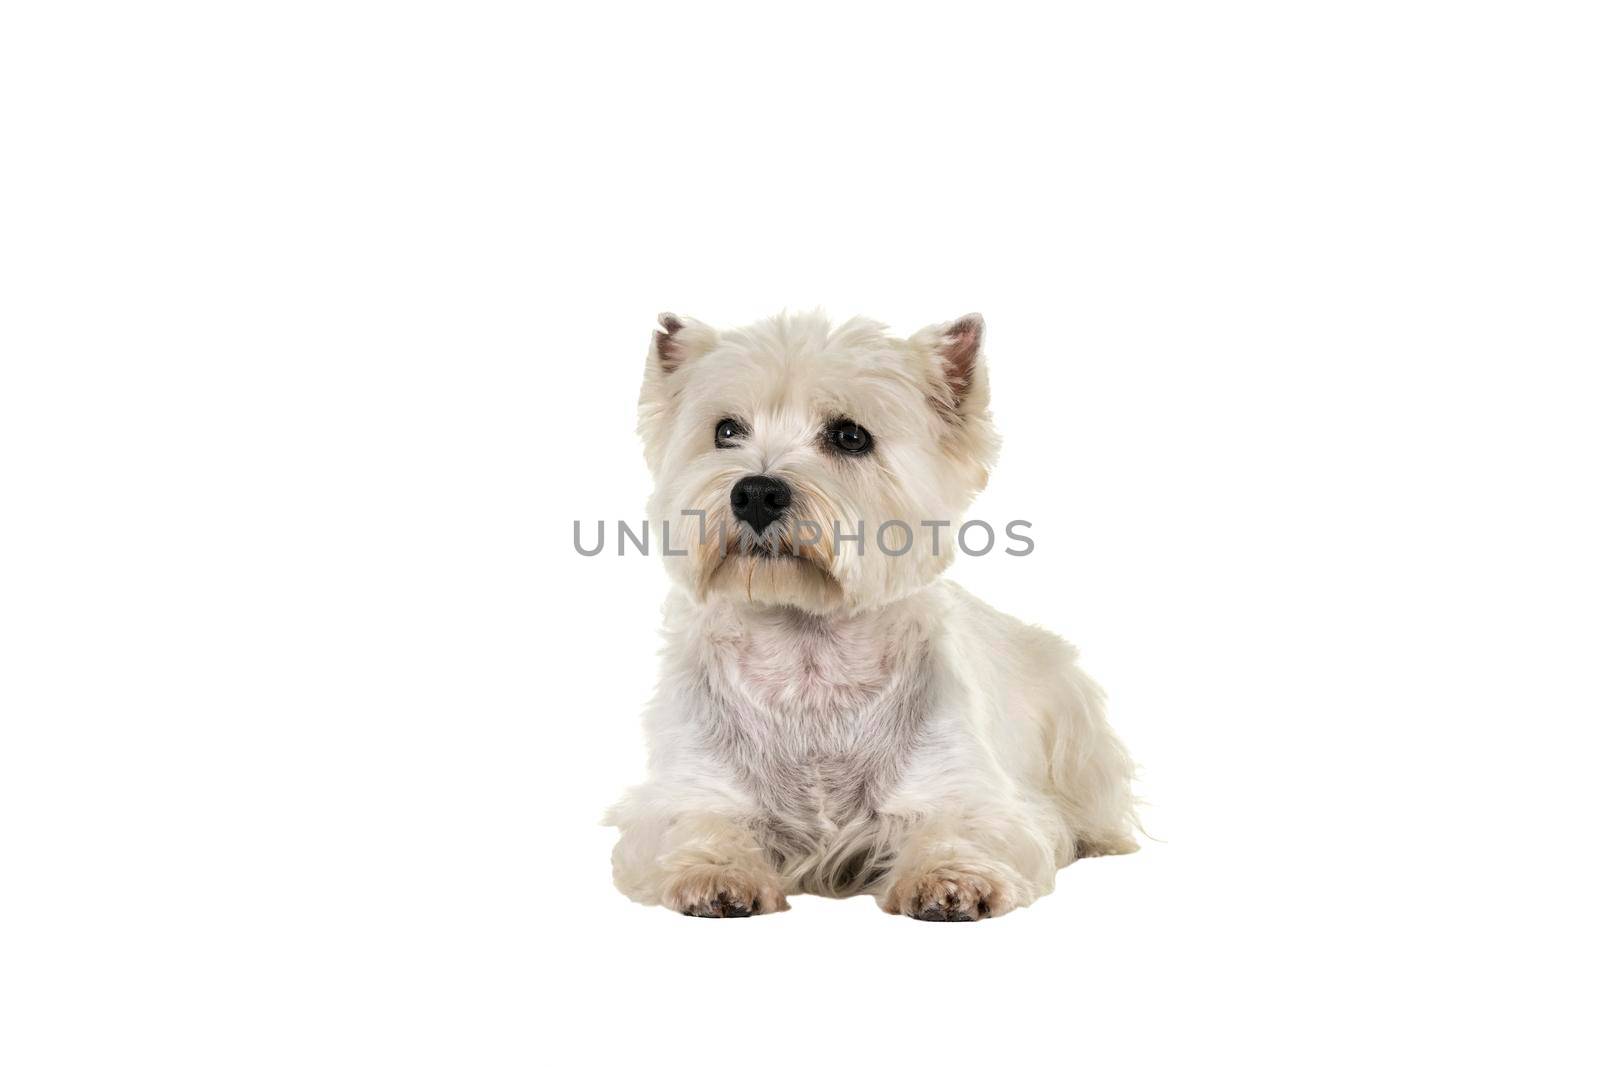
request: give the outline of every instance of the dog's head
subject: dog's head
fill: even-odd
[[[983,320],[975,314],[898,339],[879,324],[855,319],[833,328],[821,315],[780,316],[740,330],[720,332],[691,319],[664,313],[651,343],[640,403],[640,430],[656,485],[648,510],[671,576],[697,597],[721,596],[821,613],[852,612],[900,598],[928,583],[950,562],[961,513],[985,481],[998,446],[988,413],[988,386],[982,351]]]

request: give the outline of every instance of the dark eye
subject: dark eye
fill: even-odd
[[[736,440],[745,436],[747,432],[743,425],[733,418],[725,418],[718,423],[715,429],[714,438],[716,447],[721,448],[733,447]]]
[[[847,419],[832,421],[826,428],[826,438],[830,445],[840,451],[853,454],[860,454],[869,452],[874,442],[869,432],[863,427]]]

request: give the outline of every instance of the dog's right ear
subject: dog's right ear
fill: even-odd
[[[653,472],[664,451],[678,392],[676,372],[715,347],[719,338],[715,330],[701,322],[669,313],[658,316],[659,329],[652,336],[639,402],[639,431],[645,442],[647,459]]]
[[[659,330],[653,334],[651,350],[653,369],[667,375],[715,346],[717,339],[715,330],[696,320],[668,313],[658,315]]]

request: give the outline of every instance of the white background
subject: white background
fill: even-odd
[[[1596,564],[1597,33],[1580,4],[691,5],[14,4],[0,17],[0,510],[0,1051],[7,1063],[1132,1062],[1593,1061]],[[1139,854],[1069,867],[1052,897],[999,921],[941,927],[881,915],[870,900],[800,899],[781,917],[707,923],[628,903],[611,888],[603,808],[639,775],[663,578],[656,559],[577,556],[571,522],[638,518],[647,489],[632,410],[654,314],[667,309],[722,325],[816,305],[906,329],[984,312],[1003,458],[974,516],[1035,522],[1036,553],[958,561],[952,576],[1004,610],[1067,634],[1112,695],[1112,718],[1141,764],[1151,840]]]

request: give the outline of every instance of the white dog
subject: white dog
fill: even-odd
[[[651,345],[640,403],[640,428],[656,487],[650,503],[651,532],[676,585],[665,610],[667,645],[658,693],[647,712],[650,776],[607,815],[622,834],[614,853],[615,883],[631,898],[697,916],[730,917],[785,910],[787,893],[873,894],[885,910],[922,919],[964,921],[1003,914],[1052,890],[1057,869],[1081,857],[1135,850],[1131,761],[1104,719],[1101,692],[1062,639],[1008,617],[937,576],[953,557],[954,524],[985,481],[999,444],[990,421],[981,318],[973,315],[896,340],[877,324],[855,319],[833,329],[820,315],[784,316],[725,334],[686,318],[663,314]]]

